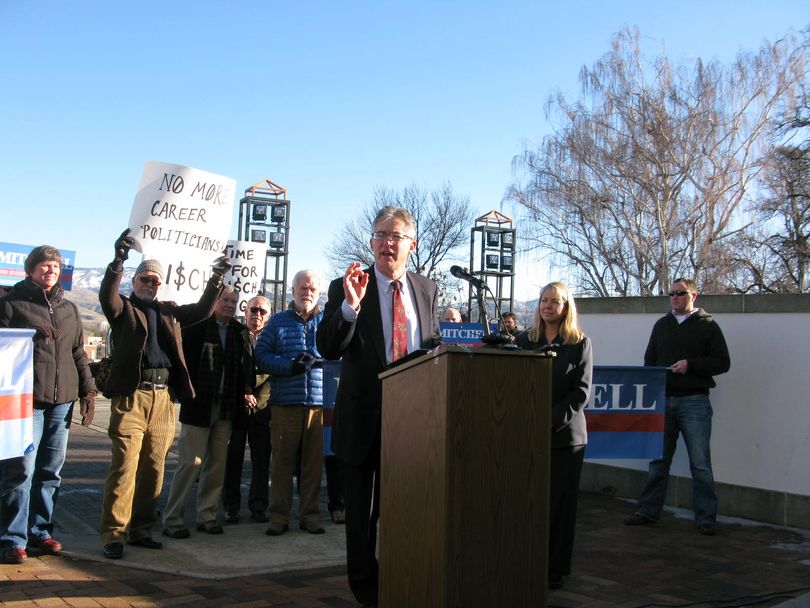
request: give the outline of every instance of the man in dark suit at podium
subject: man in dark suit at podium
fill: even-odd
[[[376,556],[376,541],[380,502],[379,491],[382,387],[378,375],[390,363],[417,349],[434,347],[440,339],[437,309],[437,287],[433,281],[406,270],[408,259],[416,247],[416,223],[407,209],[386,207],[379,211],[373,223],[370,245],[376,258],[373,267],[364,270],[359,263],[350,264],[342,279],[335,279],[330,285],[323,319],[317,331],[318,349],[325,359],[342,359],[341,375],[336,400],[331,446],[339,461],[346,515],[347,572],[351,589],[359,603],[376,607],[378,594],[378,564]]]

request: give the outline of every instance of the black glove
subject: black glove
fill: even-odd
[[[126,228],[121,234],[115,242],[114,246],[115,252],[115,260],[123,261],[127,260],[129,251],[134,243],[134,238],[129,236],[130,229]]]
[[[31,328],[37,330],[33,340],[43,340],[47,343],[52,341],[59,337],[60,335],[59,329],[51,325],[43,324],[38,325],[32,325]]]
[[[231,269],[232,265],[228,256],[226,255],[221,255],[216,259],[212,265],[212,272],[221,278]]]
[[[82,418],[81,422],[82,426],[89,426],[92,422],[94,417],[95,403],[95,393],[91,393],[80,399],[80,413]]]
[[[293,375],[301,374],[309,371],[318,360],[316,356],[309,352],[305,351],[296,356],[293,361]]]

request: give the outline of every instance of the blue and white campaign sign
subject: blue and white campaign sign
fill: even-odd
[[[442,338],[442,343],[454,345],[463,345],[471,347],[481,347],[484,343],[480,340],[483,336],[483,327],[481,323],[460,323],[440,322],[440,331]],[[498,323],[492,323],[490,326],[492,332],[497,331],[498,327]]]
[[[666,399],[666,367],[612,366],[594,366],[591,396],[585,411],[588,433],[587,458],[602,459],[649,459],[660,458],[662,454]]]
[[[0,286],[12,286],[25,278],[24,262],[27,256],[36,246],[21,244],[0,242]],[[62,256],[62,266],[59,280],[65,290],[71,290],[76,255],[74,251],[57,248]]]
[[[0,329],[0,460],[22,456],[33,448],[33,337],[36,331],[29,329]]]
[[[191,303],[199,300],[210,276],[212,262],[225,252],[232,223],[236,181],[230,178],[186,166],[153,161],[145,164],[128,225],[135,240],[134,248],[142,253],[145,259],[157,259],[162,263],[166,275],[159,296],[160,300],[173,300],[179,303]]]

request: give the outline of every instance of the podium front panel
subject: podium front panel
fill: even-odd
[[[383,374],[382,453],[380,540],[380,605],[389,608],[401,606],[544,606],[546,598],[548,473],[550,433],[550,362],[534,354],[481,349],[469,350],[450,347],[428,355],[415,362]]]

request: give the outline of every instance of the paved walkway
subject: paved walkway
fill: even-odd
[[[99,607],[155,606],[312,608],[356,606],[345,582],[344,528],[325,522],[326,534],[317,536],[298,531],[294,521],[290,532],[276,539],[264,535],[265,524],[243,523],[227,525],[222,537],[193,532],[188,540],[165,539],[165,548],[159,552],[128,546],[123,560],[104,560],[98,535],[101,490],[110,453],[103,400],[94,427],[73,426],[56,517],[57,537],[66,545],[63,556],[38,556],[32,551],[30,560],[20,566],[0,565],[0,606],[44,606]],[[653,607],[810,606],[810,531],[791,530],[736,520],[720,519],[717,537],[698,536],[687,512],[671,511],[656,525],[630,528],[620,523],[632,505],[607,495],[584,494],[580,506],[574,572],[562,590],[550,592],[550,606],[595,608],[608,606]],[[164,502],[174,464],[173,458],[169,463]],[[187,524],[193,525],[193,508],[187,509]]]

